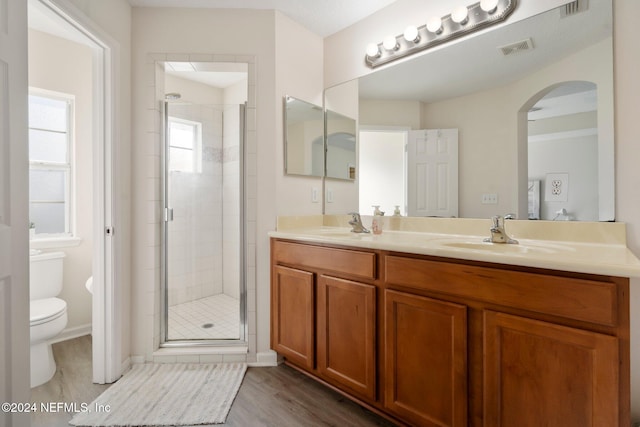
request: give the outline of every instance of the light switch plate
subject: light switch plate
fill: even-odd
[[[331,189],[327,189],[326,200],[327,198],[327,203],[333,203],[334,201],[334,197],[333,190]]]

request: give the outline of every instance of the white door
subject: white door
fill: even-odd
[[[27,103],[27,2],[23,0],[0,0],[0,403],[22,403],[30,401],[29,361],[30,357],[29,338],[28,232],[28,182]],[[4,405],[0,414],[0,426],[28,426],[30,422],[29,414],[24,411],[7,412]]]
[[[458,129],[435,129],[433,130],[418,130],[409,132],[408,147],[408,216],[458,217]]]

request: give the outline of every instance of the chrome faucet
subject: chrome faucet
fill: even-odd
[[[509,237],[505,231],[504,222],[504,218],[498,215],[492,217],[492,226],[490,230],[491,236],[483,240],[486,242],[497,243],[518,244],[518,241]],[[513,218],[511,215],[507,216]]]
[[[352,212],[348,214],[352,216],[352,219],[348,222],[352,227],[352,228],[351,232],[358,233],[369,233],[370,231],[363,226],[361,219],[360,214],[355,212]]]

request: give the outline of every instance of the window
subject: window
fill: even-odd
[[[29,207],[30,222],[34,224],[38,237],[55,237],[70,236],[72,232],[71,220],[72,210],[71,202],[72,164],[73,96],[46,91],[31,89],[29,97]]]
[[[169,171],[189,172],[193,173],[202,171],[201,150],[202,152],[202,127],[201,123],[173,117],[169,117],[168,121],[169,127]]]

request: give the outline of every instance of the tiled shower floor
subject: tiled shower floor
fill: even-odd
[[[239,300],[223,294],[220,294],[169,307],[168,340],[201,339],[239,339],[240,323],[240,317]]]

